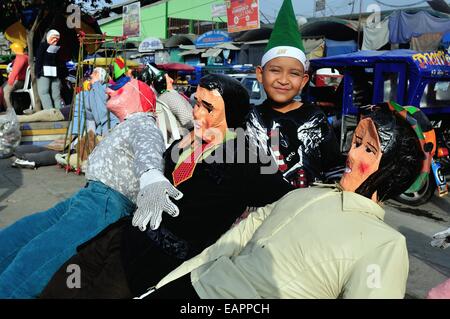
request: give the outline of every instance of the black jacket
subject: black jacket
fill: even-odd
[[[48,42],[44,41],[45,42],[41,42],[35,56],[35,71],[36,77],[43,76],[43,66],[53,66],[57,67],[57,76],[61,78],[63,69],[59,60],[58,52],[52,53],[46,52],[49,46]]]

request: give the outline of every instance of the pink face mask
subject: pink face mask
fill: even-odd
[[[117,116],[120,122],[124,121],[126,117],[134,113],[143,112],[140,99],[139,87],[138,83],[136,79],[132,79],[132,80],[122,87],[116,91],[107,88],[106,92],[110,97],[106,104],[107,109]]]

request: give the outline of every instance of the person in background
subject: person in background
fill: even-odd
[[[26,71],[28,67],[28,55],[24,52],[25,48],[21,43],[15,42],[10,45],[11,51],[15,54],[15,58],[12,66],[12,70],[8,76],[7,83],[3,89],[6,107],[10,108],[14,107],[11,101],[11,93],[18,89],[24,88],[23,87],[26,75]]]
[[[43,109],[49,109],[54,108],[58,109],[62,107],[62,101],[60,91],[61,82],[59,76],[58,63],[59,65],[58,56],[58,52],[60,48],[57,44],[60,38],[60,34],[57,30],[51,29],[46,33],[46,41],[41,43],[36,53],[35,70],[39,97],[41,101]]]

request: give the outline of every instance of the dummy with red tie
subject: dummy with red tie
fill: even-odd
[[[168,272],[216,241],[248,207],[260,207],[277,200],[293,188],[283,178],[276,167],[271,171],[261,158],[250,150],[244,133],[246,119],[249,109],[249,95],[236,79],[223,75],[212,74],[201,78],[196,94],[196,104],[193,111],[194,119],[194,129],[181,140],[174,142],[166,151],[164,157],[165,168],[164,175],[184,196],[176,202],[180,213],[172,218],[168,213],[159,218],[160,226],[155,229],[149,227],[145,232],[136,227],[141,225],[142,216],[125,218],[112,225],[104,232],[78,249],[78,253],[60,268],[41,295],[44,298],[128,298],[142,294],[151,283],[156,283]],[[81,269],[81,289],[68,289],[66,284],[67,276],[66,268],[68,264],[78,264]]]

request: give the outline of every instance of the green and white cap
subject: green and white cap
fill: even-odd
[[[307,61],[301,35],[298,28],[298,24],[294,12],[291,0],[284,0],[284,1],[279,12],[272,32],[268,43],[265,49],[265,52],[262,58],[261,66],[263,66],[272,59],[279,57],[291,57],[300,61],[307,70]]]

